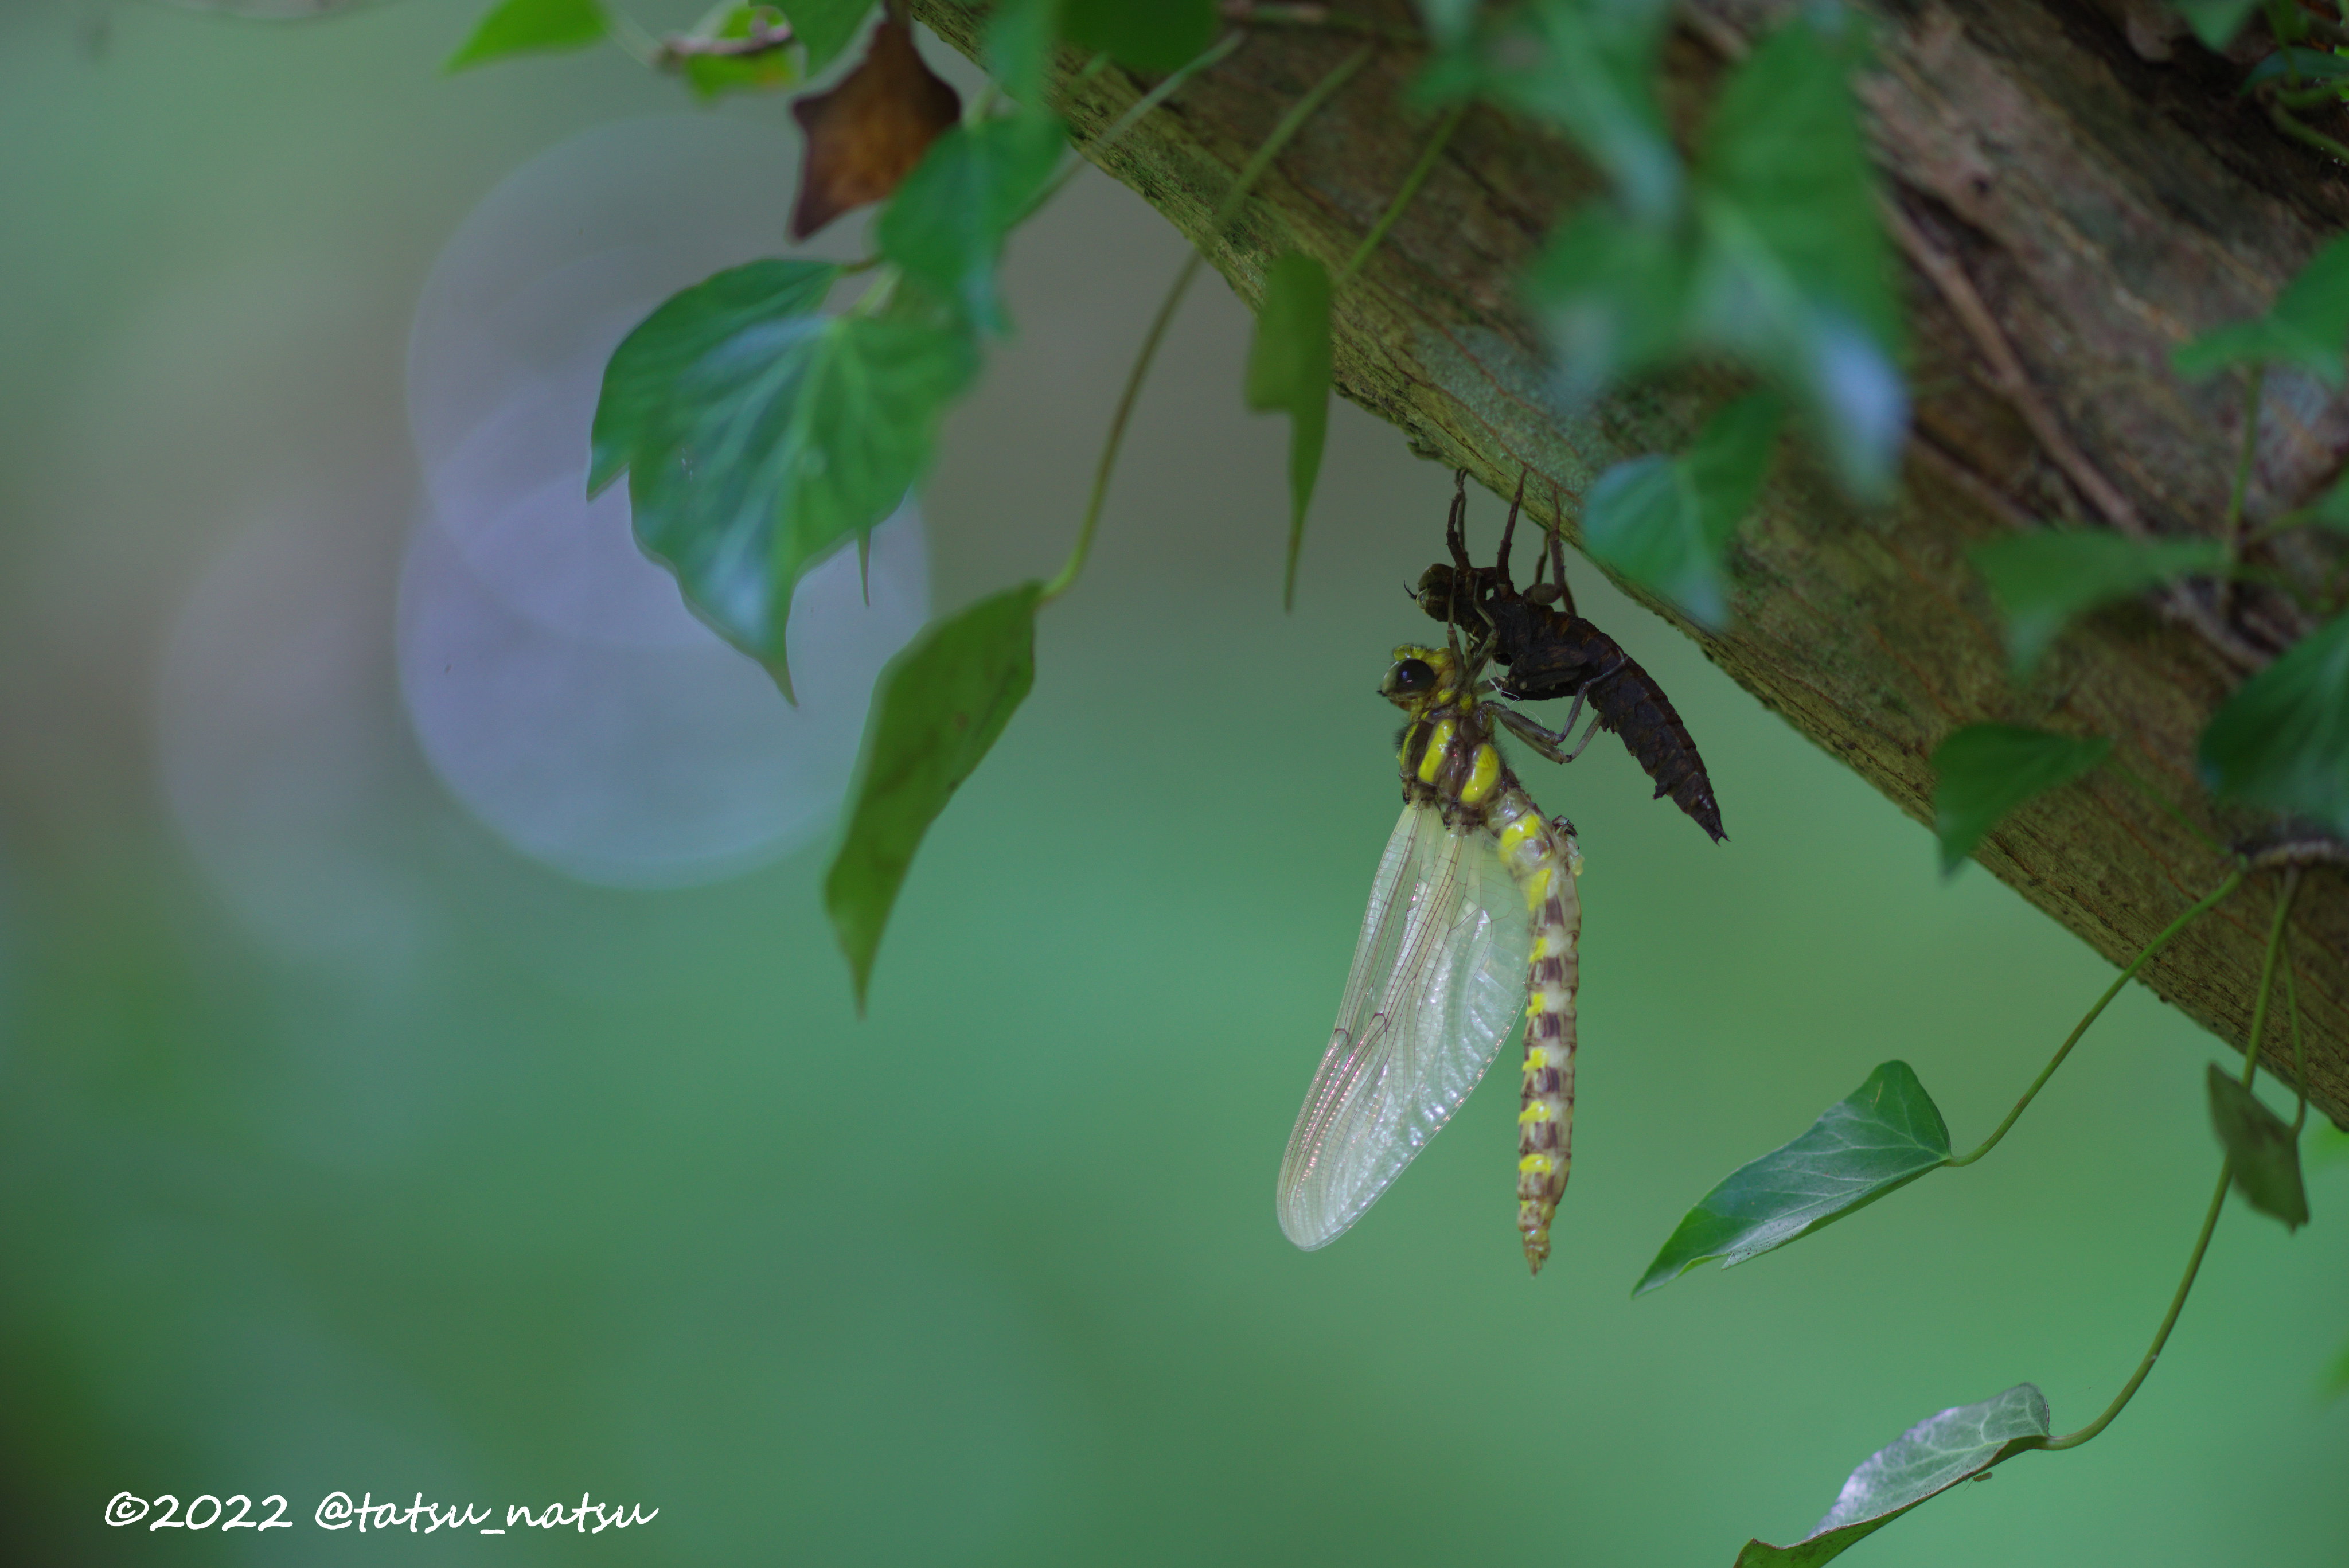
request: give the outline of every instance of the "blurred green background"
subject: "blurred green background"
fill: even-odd
[[[1588,858],[1578,1164],[1549,1271],[1529,1282],[1513,1233],[1514,1094],[1485,1091],[1356,1231],[1319,1255],[1290,1250],[1271,1218],[1275,1165],[1325,1035],[1395,795],[1381,676],[1390,646],[1429,630],[1401,590],[1435,552],[1449,478],[1341,404],[1291,616],[1279,613],[1284,426],[1239,409],[1247,312],[1212,282],[1194,295],[1143,401],[1088,577],[1043,623],[1035,694],[930,837],[902,900],[861,1023],[818,906],[825,834],[745,874],[662,892],[583,885],[520,853],[451,800],[409,731],[393,652],[401,558],[420,507],[406,383],[409,327],[435,256],[502,179],[592,127],[698,111],[611,50],[442,78],[473,0],[413,0],[300,27],[239,24],[153,5],[14,0],[0,19],[0,1538],[22,1563],[1699,1563],[1807,1530],[1856,1462],[1925,1414],[2033,1379],[2067,1428],[2096,1412],[2134,1365],[2167,1300],[2216,1165],[2199,1076],[2216,1042],[2132,990],[1992,1159],[1928,1181],[1791,1251],[1630,1302],[1627,1292],[1686,1204],[1896,1055],[1914,1064],[1967,1143],[2017,1094],[2111,971],[1978,869],[1940,883],[1926,835],[1580,566],[1581,600],[1672,692],[1710,763],[1732,839],[1713,846],[1608,742],[1529,784],[1578,823]],[[2342,1161],[2315,1171],[2308,1235],[2231,1208],[2169,1354],[2123,1420],[2084,1450],[2009,1465],[1858,1547],[1856,1563],[2339,1563],[2349,1548],[2349,1404],[2323,1395],[2349,1318]],[[943,608],[1056,565],[1070,543],[1109,403],[1181,244],[1135,197],[1090,174],[1015,242],[1007,288],[1020,331],[956,415],[926,499],[933,602]],[[243,836],[209,842],[167,782],[212,710],[165,701],[197,587],[260,573],[292,631],[255,621],[256,670],[314,696],[332,805],[276,801],[257,757]],[[617,1499],[661,1511],[626,1533],[365,1539],[308,1523],[327,1491],[486,1504]],[[120,1491],[288,1496],[297,1529],[264,1534],[107,1529],[100,1511]],[[719,109],[718,123],[771,140],[789,117],[775,99]],[[787,170],[740,195],[779,241]]]

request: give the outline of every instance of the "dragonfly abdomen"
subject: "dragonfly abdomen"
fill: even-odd
[[[1569,826],[1547,822],[1523,790],[1511,787],[1494,806],[1494,821],[1505,865],[1526,896],[1531,923],[1532,952],[1526,987],[1524,1075],[1521,1093],[1518,1223],[1530,1268],[1537,1273],[1549,1251],[1548,1231],[1570,1172],[1578,954],[1579,906],[1575,882],[1580,857]]]

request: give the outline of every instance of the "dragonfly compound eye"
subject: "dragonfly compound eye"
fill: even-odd
[[[1427,661],[1417,659],[1406,659],[1396,663],[1390,671],[1385,683],[1386,691],[1391,695],[1415,695],[1433,691],[1436,683],[1436,672]]]

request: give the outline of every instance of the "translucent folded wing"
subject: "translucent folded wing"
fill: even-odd
[[[1433,805],[1406,807],[1380,864],[1335,1029],[1289,1141],[1280,1173],[1278,1205],[1283,1231],[1309,1251],[1328,1244],[1360,1218],[1451,1116],[1485,1072],[1524,1010],[1531,925],[1488,831],[1447,829]]]

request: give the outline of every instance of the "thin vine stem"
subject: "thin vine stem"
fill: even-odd
[[[2270,121],[2282,133],[2315,149],[2342,162],[2349,163],[2349,147],[2305,125],[2280,104],[2271,102],[2268,109]]]
[[[1133,105],[1103,132],[1087,144],[1087,151],[1098,155],[1115,144],[1144,117],[1170,99],[1187,80],[1227,57],[1246,41],[1247,34],[1236,28],[1169,76]],[[1088,157],[1078,155],[1050,178],[1021,212],[1020,222],[1038,211],[1089,165]],[[1072,88],[1082,84],[1105,65],[1108,57],[1100,54],[1070,83]]]
[[[1992,1133],[1971,1152],[1944,1161],[1949,1168],[1961,1168],[1978,1161],[1996,1147],[2054,1075],[2080,1039],[2127,982],[2172,940],[2241,885],[2247,873],[2239,867],[2215,889],[2155,936],[2096,1001],[2053,1055],[2047,1064]]]
[[[2044,1444],[2051,1452],[2077,1447],[2095,1438],[2120,1414],[2149,1374],[2166,1345],[2199,1273],[2232,1181],[2231,1156],[2222,1159],[2217,1184],[2192,1252],[2161,1324],[2136,1371],[2104,1411],[2085,1427]],[[2250,1039],[2247,1043],[2242,1081],[2248,1088],[2254,1077],[2268,1001],[2279,958],[2286,944],[2288,916],[2298,888],[2296,867],[2288,873],[2278,900],[2264,958]]]
[[[1125,430],[1146,373],[1183,297],[1205,257],[1204,248],[1195,247],[1185,261],[1149,328],[1112,416],[1076,542],[1068,561],[1040,593],[1040,604],[1050,604],[1071,587],[1088,559]],[[1298,130],[1376,53],[1376,45],[1364,45],[1335,67],[1289,109],[1239,172],[1213,215],[1201,245],[1212,242],[1237,213],[1252,187]]]
[[[661,68],[662,52],[659,40],[631,16],[616,5],[607,5],[604,7],[609,25],[608,36],[616,46],[645,67],[655,69]]]
[[[2258,1065],[2258,1054],[2263,1036],[2266,1017],[2280,953],[2283,946],[2288,919],[2301,881],[2298,867],[2293,867],[2286,871],[2282,889],[2277,898],[2254,1007],[2242,1077],[2243,1085],[2248,1089],[2255,1080]]]
[[[1341,284],[1355,275],[1394,225],[1433,171],[1440,156],[1469,110],[1470,103],[1464,100],[1446,114],[1384,213],[1346,263],[1336,281]]]
[[[2075,1431],[2049,1440],[2043,1447],[2052,1452],[2078,1447],[2097,1436],[2120,1414],[2150,1373],[2176,1324],[2198,1274],[2224,1204],[2231,1179],[2231,1158],[2222,1160],[2218,1181],[2185,1271],[2157,1334],[2131,1377],[2098,1417]]]
[[[2296,1140],[2305,1126],[2309,1104],[2304,1047],[2296,995],[2296,984],[2289,948],[2289,931],[2285,935],[2282,962],[2287,1017],[2292,1034],[2297,1091],[2297,1110],[2291,1128]]]

